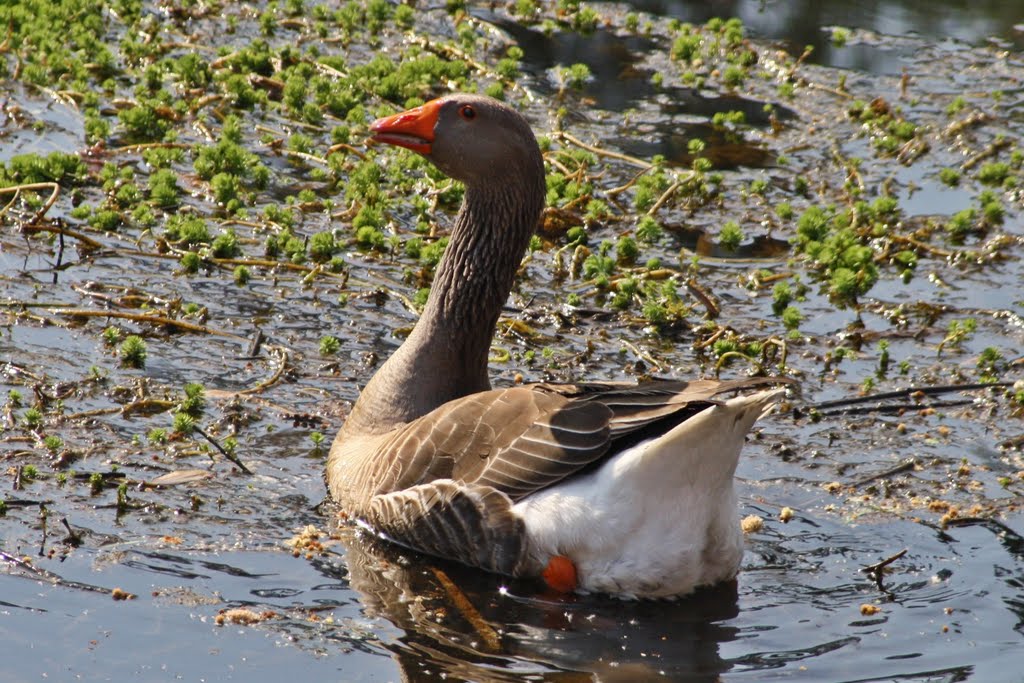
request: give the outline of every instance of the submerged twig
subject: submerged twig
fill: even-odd
[[[906,548],[893,555],[877,563],[863,567],[859,570],[863,573],[869,574],[874,580],[878,589],[885,592],[882,582],[884,568],[906,555],[908,551]]]
[[[278,352],[279,356],[280,364],[272,376],[262,381],[254,387],[241,390],[236,394],[242,395],[258,393],[277,383],[283,375],[287,367],[288,357],[288,353],[287,349],[277,346],[267,347],[270,353]]]
[[[245,474],[253,475],[252,471],[247,468],[236,455],[229,452],[220,445],[221,444],[198,426],[194,426],[193,430],[202,436],[210,443],[226,458],[234,464]]]
[[[366,154],[352,145],[345,143],[337,143],[326,149],[326,156],[330,156],[332,154],[343,150],[358,157],[361,161],[366,159]]]
[[[66,517],[62,517],[60,521],[67,530],[68,534],[63,540],[64,543],[73,547],[79,547],[82,543],[82,538],[81,534],[72,528]]]
[[[150,143],[142,143],[127,145],[119,147],[115,147],[108,150],[111,154],[124,153],[137,153],[149,149],[159,148],[160,149],[192,149],[193,145],[187,143],[165,142],[154,142]]]
[[[500,639],[497,633],[486,621],[461,590],[447,575],[444,571],[436,567],[431,567],[432,571],[444,589],[453,604],[472,626],[483,641],[488,651],[495,652],[500,651]]]
[[[619,342],[633,353],[638,358],[648,363],[655,372],[662,372],[663,364],[657,360],[647,352],[642,350],[634,344],[624,339]]]
[[[1013,145],[1010,139],[999,137],[984,149],[965,160],[960,169],[967,172],[983,161],[995,155],[1002,149]]]
[[[55,573],[45,569],[34,566],[30,562],[0,550],[0,560],[16,567],[30,574],[36,579],[44,580],[54,585],[110,595],[114,595],[115,590],[92,584],[66,579]]]
[[[69,421],[106,415],[120,414],[126,417],[136,414],[153,415],[168,411],[175,406],[176,402],[160,399],[144,398],[119,406],[92,409],[62,416],[63,421]]]
[[[645,214],[653,217],[680,187],[682,187],[685,181],[691,180],[696,173],[691,171],[689,177],[685,179],[678,179],[670,185],[654,203]]]
[[[1000,534],[1002,539],[1006,542],[1014,543],[1019,548],[1024,549],[1024,537],[1019,533],[1001,521],[997,519],[989,517],[957,517],[947,520],[944,524],[945,527],[957,526],[983,526],[996,533]]]
[[[705,291],[695,279],[691,278],[686,283],[687,288],[691,295],[700,301],[706,310],[706,315],[708,319],[714,319],[718,317],[720,313],[720,308],[708,292]]]
[[[788,82],[794,77],[798,68],[812,55],[814,47],[808,45],[804,50],[792,64],[784,75],[784,81]]]
[[[754,367],[758,373],[762,373],[763,369],[762,364],[755,359],[739,351],[727,351],[719,357],[714,369],[715,377],[719,377],[721,371],[731,360],[736,359],[745,360]]]
[[[104,317],[124,319],[137,322],[161,325],[177,328],[182,330],[232,338],[247,341],[245,337],[229,332],[224,331],[202,325],[158,315],[121,312],[117,311],[82,309],[50,309],[49,312],[58,315],[73,317]]]
[[[13,193],[14,195],[10,201],[0,210],[0,216],[6,213],[10,208],[16,202],[22,191],[28,191],[44,189],[50,189],[51,193],[48,199],[35,215],[36,220],[42,217],[56,201],[59,195],[60,185],[55,182],[41,182],[39,183],[31,183],[0,188],[0,195]]]
[[[553,135],[558,138],[596,155],[619,160],[644,169],[654,168],[652,164],[636,157],[587,144],[570,134],[563,131],[556,131]]]
[[[904,472],[913,470],[916,466],[917,462],[915,458],[911,457],[903,461],[897,465],[891,468],[875,474],[867,476],[851,484],[853,487],[860,487],[872,482],[890,477]]]
[[[808,409],[820,411],[834,408],[857,405],[899,398],[908,398],[918,394],[928,396],[933,396],[960,391],[970,391],[998,387],[1008,387],[1013,386],[1014,382],[1004,381],[999,382],[941,385],[926,387],[908,387],[904,389],[863,396],[857,396],[827,401],[805,407]],[[923,407],[914,404],[913,408]],[[885,406],[878,406],[882,410]]]
[[[858,415],[874,413],[885,415],[898,415],[909,410],[918,410],[926,408],[949,408],[973,404],[974,399],[953,399],[955,400],[938,401],[922,404],[863,405],[854,407],[846,407],[828,410],[816,411],[819,416],[846,415]]]

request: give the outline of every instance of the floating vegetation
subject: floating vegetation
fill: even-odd
[[[504,99],[528,114],[545,152],[547,205],[491,349],[495,383],[781,373],[800,378],[807,403],[764,427],[774,450],[750,467],[795,496],[746,520],[747,533],[795,529],[817,514],[852,520],[922,519],[937,526],[1013,513],[1024,495],[1022,359],[1021,185],[1024,149],[1011,89],[1018,62],[987,47],[931,54],[937,76],[910,60],[906,78],[851,77],[813,64],[810,49],[791,54],[752,37],[738,18],[688,23],[600,3],[519,1],[495,4],[489,14],[461,1],[412,6],[380,0],[360,2],[155,3],[95,0],[25,1],[0,6],[3,153],[0,157],[0,280],[0,439],[11,489],[0,502],[8,536],[27,546],[38,541],[40,501],[97,530],[85,543],[124,533],[140,545],[165,543],[167,519],[181,521],[178,543],[201,546],[193,520],[234,539],[249,533],[285,537],[321,487],[318,463],[360,386],[409,329],[425,303],[464,190],[414,153],[366,144],[371,121],[451,91],[470,90]],[[560,46],[563,63],[544,63],[504,21]],[[581,35],[589,45],[622,40],[629,59],[610,70],[595,51],[572,48]],[[832,27],[824,37],[836,50],[863,46],[868,38],[854,28]],[[949,92],[947,75],[984,63],[968,95]],[[268,612],[227,612],[215,623],[259,626]],[[642,93],[608,110],[600,96],[628,85]],[[916,456],[893,467],[893,452]],[[935,387],[969,387],[938,396]]]

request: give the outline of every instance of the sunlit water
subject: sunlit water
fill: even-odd
[[[174,264],[124,256],[53,273],[53,260],[5,234],[0,264],[12,300],[77,301],[68,287],[94,281],[121,285],[123,271],[150,294],[205,301],[215,319],[236,320],[238,338],[152,339],[150,364],[135,376],[174,386],[197,380],[224,392],[251,386],[273,369],[247,358],[247,340],[256,326],[315,357],[316,330],[348,328],[358,340],[335,372],[308,359],[306,369],[257,409],[272,428],[243,454],[255,471],[251,478],[222,463],[212,480],[160,490],[129,489],[130,510],[119,514],[109,495],[98,498],[51,487],[43,500],[31,489],[5,492],[8,514],[1,522],[7,573],[0,578],[0,680],[381,681],[393,680],[702,681],[1018,681],[1024,642],[1024,517],[1013,513],[1000,522],[969,519],[949,527],[865,507],[857,517],[835,513],[823,483],[862,481],[910,456],[1012,474],[995,447],[1016,428],[987,418],[987,406],[952,416],[832,418],[816,424],[786,415],[767,419],[760,437],[747,447],[738,473],[743,511],[767,519],[765,529],[751,535],[739,581],[675,602],[627,602],[599,597],[546,595],[533,584],[515,582],[399,552],[344,527],[324,554],[295,557],[282,544],[303,524],[334,528],[321,477],[323,453],[311,452],[307,419],[330,435],[339,423],[322,405],[334,396],[352,400],[367,350],[387,354],[398,342],[386,332],[409,317],[394,299],[355,301],[342,313],[288,282],[280,289],[263,282],[224,298],[217,279],[174,277]],[[1019,46],[1024,11],[1005,3],[730,3],[636,2],[635,9],[698,23],[714,15],[739,15],[756,36],[793,49],[816,45],[815,62],[857,77],[895,77],[911,66],[917,75],[931,55],[975,45]],[[523,46],[539,92],[551,90],[545,74],[557,63],[588,62],[599,77],[586,90],[598,109],[614,113],[655,100],[667,117],[639,139],[611,132],[621,151],[642,156],[683,150],[692,132],[680,132],[670,117],[761,106],[694,93],[666,102],[651,90],[647,78],[617,79],[644,42],[568,37],[561,42],[503,24],[482,9],[479,16],[505,26]],[[72,381],[106,352],[96,335],[60,327],[11,325],[0,336],[0,359],[60,381]],[[944,289],[921,277],[905,289],[880,287],[879,298],[938,299],[950,305],[1023,313],[1020,265],[995,266],[962,289]],[[20,133],[4,141],[0,154],[80,148],[81,124],[73,112],[23,93],[14,94],[55,132],[42,139]],[[949,214],[963,208],[970,195],[940,185],[928,168],[897,168],[894,182],[909,214]],[[106,450],[129,448],[140,424],[131,416],[113,416],[75,445],[100,462]],[[722,153],[720,168],[770,169],[775,155],[755,146]],[[1020,350],[1022,333],[1010,318],[983,321],[977,348],[996,340]],[[829,335],[849,324],[850,315],[823,305],[806,325],[807,333]],[[833,46],[823,28],[834,24],[877,32],[846,47]],[[217,614],[228,607],[272,614],[256,625],[217,624]],[[141,449],[127,469],[140,482],[165,473]],[[593,367],[621,376],[617,345],[596,353]],[[930,491],[948,484],[913,472],[891,485]],[[878,583],[861,569],[907,549]],[[924,355],[916,341],[894,339],[893,357]],[[733,308],[737,328],[768,315],[765,310]],[[812,389],[811,402],[849,394],[830,385]],[[4,443],[4,461],[14,468],[26,444]],[[729,283],[734,267],[709,265],[710,280]],[[701,251],[699,239],[680,230],[678,247]],[[387,284],[392,275],[367,264],[367,279]],[[748,255],[770,259],[774,253],[767,239]],[[75,411],[107,405],[98,397],[76,401]],[[885,480],[859,487],[884,498]],[[124,602],[110,598],[114,587],[138,596]],[[566,332],[569,344],[584,345],[586,332]],[[926,86],[956,88],[944,74]],[[989,498],[1010,496],[987,480]],[[72,548],[62,516],[81,539]],[[787,524],[777,519],[785,506],[797,511]],[[866,368],[853,359],[850,374],[859,377]]]

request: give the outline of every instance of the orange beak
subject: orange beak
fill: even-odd
[[[431,144],[434,140],[434,131],[440,111],[441,101],[436,99],[417,107],[398,114],[376,120],[370,127],[373,141],[407,148],[421,154],[431,154]]]

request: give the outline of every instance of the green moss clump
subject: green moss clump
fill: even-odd
[[[321,263],[329,261],[339,249],[333,234],[330,232],[321,232],[312,235],[309,241],[309,253],[310,257],[314,262]]]
[[[850,226],[850,213],[837,214],[834,209],[811,206],[798,220],[797,233],[794,239],[797,252],[806,256],[819,276],[826,282],[830,298],[840,306],[852,304],[861,296],[869,291],[878,280],[879,274],[874,261],[875,251],[864,243],[858,232]]]
[[[192,433],[195,429],[196,425],[195,419],[189,414],[182,412],[177,412],[173,415],[172,422],[172,431],[177,434],[188,435]]]
[[[639,241],[648,244],[652,244],[658,241],[663,235],[663,231],[660,225],[652,216],[643,215],[638,222],[636,230],[636,236]]]
[[[632,237],[626,236],[622,236],[617,240],[615,250],[618,263],[625,265],[631,265],[635,263],[639,255],[639,249],[636,242]]]
[[[611,242],[603,241],[600,246],[597,252],[589,255],[584,261],[582,270],[584,277],[590,280],[596,280],[607,277],[614,274],[616,265],[615,259],[611,258],[608,254],[612,248]]]
[[[123,365],[135,368],[142,368],[145,364],[148,353],[146,345],[143,339],[136,335],[129,335],[122,343],[120,350],[121,361]]]
[[[582,90],[588,81],[592,79],[592,74],[588,66],[582,63],[576,63],[566,67],[557,67],[558,78],[562,81],[564,85],[576,90]]]
[[[131,108],[122,110],[117,115],[124,128],[126,141],[139,143],[148,142],[157,142],[163,140],[170,127],[170,121],[158,112],[154,106],[147,104],[141,104]]]
[[[204,89],[212,82],[213,76],[209,66],[198,53],[190,52],[171,62],[170,66],[172,71],[178,78],[178,82],[183,88],[194,89]]]
[[[65,185],[78,185],[86,179],[87,171],[85,164],[78,155],[59,152],[54,152],[45,156],[34,153],[15,155],[5,164],[0,164],[0,186],[49,182],[55,182]]]
[[[435,268],[439,263],[448,244],[449,238],[444,237],[436,241],[428,244],[422,247],[419,259],[421,265],[429,269]]]
[[[729,251],[735,251],[740,245],[745,238],[742,228],[734,221],[728,221],[722,227],[719,234],[719,241],[722,247]]]
[[[1009,164],[1001,162],[985,163],[979,170],[977,176],[979,181],[985,185],[998,186],[1002,185],[1011,172],[1011,168]]]
[[[946,185],[952,187],[959,185],[961,178],[961,174],[959,170],[952,168],[942,168],[939,173],[939,177],[941,182]]]
[[[138,204],[142,199],[142,192],[135,183],[129,182],[121,185],[115,193],[113,198],[116,204],[123,208],[132,208]]]
[[[233,230],[229,228],[224,231],[215,238],[210,245],[210,251],[212,256],[216,258],[235,258],[241,254],[241,250],[237,236]]]
[[[326,335],[321,337],[319,344],[319,353],[324,356],[328,356],[336,354],[340,349],[340,341],[337,337]]]
[[[191,382],[184,385],[184,396],[178,405],[177,410],[196,418],[201,417],[205,407],[205,388],[201,383]]]
[[[113,232],[124,223],[123,217],[118,211],[107,209],[93,211],[88,219],[89,225],[98,230],[106,232]]]
[[[176,207],[179,202],[180,189],[177,183],[177,174],[166,168],[159,168],[149,175],[148,184],[150,201],[157,207],[166,209]]]
[[[261,163],[256,155],[246,150],[241,144],[241,123],[235,116],[225,120],[221,138],[215,146],[202,146],[198,149],[194,167],[197,175],[204,180],[210,180],[218,174],[227,174],[250,180],[257,189],[263,189],[269,180],[269,169]]]
[[[642,213],[651,208],[664,191],[668,188],[670,183],[666,174],[662,168],[658,167],[652,171],[640,176],[636,184],[634,195],[634,207],[638,213]]]
[[[40,427],[42,423],[42,414],[39,409],[32,407],[26,409],[22,417],[22,421],[27,429],[36,429]]]
[[[241,203],[239,195],[242,189],[242,184],[239,177],[231,173],[219,172],[210,179],[210,187],[214,200],[230,214],[240,209]]]
[[[200,217],[183,214],[175,214],[168,218],[164,234],[164,238],[171,242],[177,243],[184,248],[190,248],[202,245],[209,244],[212,240],[207,223]]]
[[[191,251],[186,251],[182,256],[179,263],[183,272],[187,274],[193,274],[197,273],[202,262],[202,260],[198,253]]]

